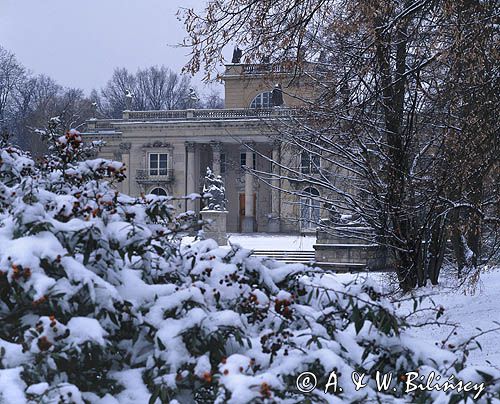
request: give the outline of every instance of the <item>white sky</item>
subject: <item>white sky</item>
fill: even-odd
[[[184,26],[176,19],[176,12],[179,7],[189,7],[202,8],[206,0],[0,0],[0,45],[14,53],[22,64],[36,73],[43,73],[52,77],[62,85],[81,88],[88,92],[93,88],[101,88],[110,77],[115,67],[126,67],[133,72],[139,67],[163,64],[178,72],[188,59],[189,49],[169,46],[179,44],[185,35]],[[193,83],[201,89],[200,78],[196,78]]]

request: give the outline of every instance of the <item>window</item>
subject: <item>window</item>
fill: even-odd
[[[168,155],[165,153],[149,153],[149,176],[167,176],[167,167]]]
[[[313,229],[319,223],[320,219],[320,210],[319,191],[311,187],[307,187],[302,193],[300,204],[301,210],[301,229]]]
[[[154,188],[150,193],[158,196],[167,196],[167,192],[162,188],[156,187],[158,188]]]
[[[250,108],[258,109],[261,108],[270,108],[273,106],[272,99],[272,92],[266,91],[268,92],[263,92],[259,94],[255,97],[251,103]]]
[[[306,151],[301,151],[301,172],[305,174],[316,174],[320,172],[320,156]]]
[[[247,165],[246,162],[246,153],[244,152],[242,153],[240,153],[240,164],[241,168],[243,168]],[[256,153],[253,153],[253,167],[255,170],[256,166]]]
[[[225,174],[226,173],[227,165],[226,154],[222,153],[221,152],[220,159],[220,168],[221,174]]]

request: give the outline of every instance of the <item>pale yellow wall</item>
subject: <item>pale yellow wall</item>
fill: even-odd
[[[287,74],[281,74],[277,73],[272,76],[260,74],[245,74],[241,65],[229,65],[223,78],[225,85],[225,108],[249,108],[252,101],[259,93],[267,91],[272,91],[276,84],[280,83],[282,87],[284,103],[286,107],[297,107],[303,105],[305,100],[309,100],[313,98],[314,94],[314,87],[312,81],[304,77],[300,78]]]

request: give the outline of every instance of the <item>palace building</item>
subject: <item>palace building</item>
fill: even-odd
[[[107,144],[101,149],[99,157],[108,158],[124,162],[127,168],[127,178],[120,186],[122,192],[132,195],[144,193],[180,196],[201,193],[207,166],[224,179],[228,203],[227,232],[289,232],[311,231],[320,217],[320,206],[313,196],[319,194],[319,190],[308,186],[301,198],[282,191],[291,185],[279,177],[282,166],[271,162],[286,161],[309,173],[311,160],[302,156],[297,156],[279,142],[275,135],[276,126],[292,114],[294,109],[314,93],[310,83],[272,65],[249,65],[236,63],[227,65],[222,78],[225,86],[225,109],[200,109],[145,111],[124,111],[122,119],[90,119],[83,134],[85,141],[104,140]],[[200,210],[200,200],[178,202],[178,210]],[[247,171],[245,167],[254,169],[262,173],[275,173],[274,177],[268,181]],[[273,89],[279,93],[282,106],[273,106]]]

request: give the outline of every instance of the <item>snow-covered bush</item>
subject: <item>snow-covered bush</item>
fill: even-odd
[[[211,239],[181,246],[177,233],[188,228],[193,218],[184,214],[175,215],[169,198],[151,195],[134,198],[115,192],[114,183],[124,178],[123,164],[101,159],[78,161],[87,152],[77,131],[56,137],[54,121],[47,134],[56,155],[36,162],[20,150],[5,145],[0,147],[0,403],[44,402],[49,403],[297,403],[391,401],[401,397],[420,402],[439,399],[449,403],[475,394],[414,391],[405,395],[401,379],[389,391],[376,392],[374,377],[376,371],[402,374],[419,369],[422,375],[434,370],[444,377],[454,374],[487,383],[484,398],[500,395],[493,381],[500,375],[489,369],[464,367],[465,356],[457,346],[428,347],[413,339],[404,320],[397,316],[394,307],[370,282],[343,284],[333,275],[299,265],[286,265],[250,256],[250,252],[234,245],[229,249],[220,248]],[[296,377],[304,370],[318,374],[318,389],[311,393],[302,393],[295,388]],[[333,395],[322,392],[331,371],[337,372],[342,390]],[[367,387],[356,391],[350,378],[353,371],[367,374]]]

